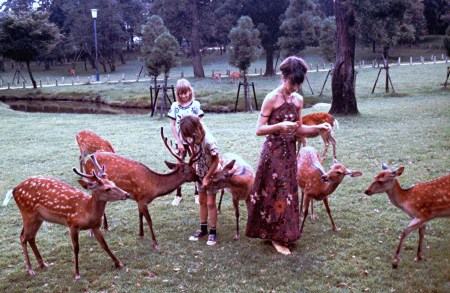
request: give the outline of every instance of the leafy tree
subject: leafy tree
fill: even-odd
[[[175,67],[179,61],[176,56],[180,48],[177,41],[173,35],[172,36],[165,26],[163,20],[158,16],[154,15],[149,18],[142,31],[143,42],[142,51],[142,55],[146,66],[149,71],[149,73],[155,76],[155,91],[156,89],[156,78],[160,73],[164,73],[164,87],[160,113],[161,119],[163,116],[163,106],[165,103],[167,92],[167,82],[171,68]]]
[[[326,17],[334,16],[334,1],[332,0],[317,0],[317,3],[320,10],[324,13]]]
[[[449,14],[450,10],[450,2],[447,0],[423,0],[424,6],[424,15],[426,19],[429,34],[438,34],[440,35],[445,34],[447,26],[446,22],[442,16]]]
[[[151,10],[151,12],[160,16],[164,21],[169,29],[181,43],[183,39],[188,42],[190,50],[189,54],[191,58],[195,77],[205,77],[202,61],[202,53],[201,49],[208,41],[217,40],[213,36],[216,31],[216,27],[220,24],[215,17],[214,12],[218,5],[222,1],[216,0],[207,1],[201,0],[155,0]]]
[[[355,11],[355,16],[358,23],[359,32],[363,39],[368,40],[381,45],[383,49],[383,57],[385,61],[386,82],[385,84],[386,92],[389,92],[389,53],[390,47],[401,41],[406,42],[412,42],[415,38],[415,29],[413,25],[407,22],[408,18],[406,12],[412,5],[415,0],[395,0],[375,2],[367,0],[360,0],[358,1],[353,1],[353,7]]]
[[[248,92],[249,92],[249,88],[247,80],[247,71],[252,63],[257,59],[258,53],[258,48],[260,45],[259,31],[255,29],[251,18],[247,16],[241,16],[237,22],[237,26],[232,28],[229,34],[230,44],[229,51],[229,64],[238,68],[243,72],[244,78],[244,99],[250,110],[252,111],[251,104]]]
[[[335,17],[329,17],[324,20],[322,25],[321,30],[319,41],[319,45],[320,49],[322,55],[326,61],[331,62],[335,60],[336,56],[336,21]]]
[[[356,100],[354,87],[355,75],[354,63],[356,38],[356,22],[354,13],[350,1],[342,0],[335,0],[336,32],[336,59],[332,77],[332,100],[331,107],[329,111],[330,114],[349,115],[354,115],[359,113]]]
[[[297,55],[307,46],[318,46],[319,42],[320,29],[321,25],[321,20],[319,16],[320,12],[316,7],[314,1],[310,0],[291,0],[285,13],[285,17],[280,28],[282,35],[278,40],[282,56],[285,57],[292,55]]]
[[[31,71],[30,62],[41,56],[48,53],[57,45],[61,38],[61,35],[57,26],[48,21],[48,13],[36,11],[30,11],[16,14],[12,13],[4,14],[0,19],[0,55],[11,59],[17,61],[26,63],[27,69],[34,89],[38,87]]]
[[[157,82],[156,78],[160,75],[162,70],[159,60],[152,58],[147,58],[152,55],[152,51],[155,45],[155,42],[158,36],[167,31],[163,21],[159,16],[155,15],[149,17],[142,29],[142,37],[141,54],[145,62],[145,65],[149,73],[149,75],[154,77],[154,87],[156,90]]]

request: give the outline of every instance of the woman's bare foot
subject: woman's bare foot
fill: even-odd
[[[287,247],[283,245],[278,242],[274,241],[272,241],[272,244],[277,251],[278,252],[284,255],[288,255],[291,254],[291,253],[288,247]]]

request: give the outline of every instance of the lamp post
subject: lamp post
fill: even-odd
[[[99,10],[95,9],[91,9],[91,13],[94,23],[94,30],[95,48],[95,58],[96,76],[96,81],[99,81],[99,77],[98,60],[98,54],[97,35],[96,27],[97,11]]]

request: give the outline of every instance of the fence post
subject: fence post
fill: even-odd
[[[25,81],[23,81],[23,89],[27,88],[26,87],[25,85]]]
[[[40,87],[42,88],[42,82],[43,81],[39,80]]]

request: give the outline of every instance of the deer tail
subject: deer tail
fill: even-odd
[[[13,189],[10,190],[6,193],[5,198],[3,202],[3,206],[6,206],[11,199],[13,195]]]

